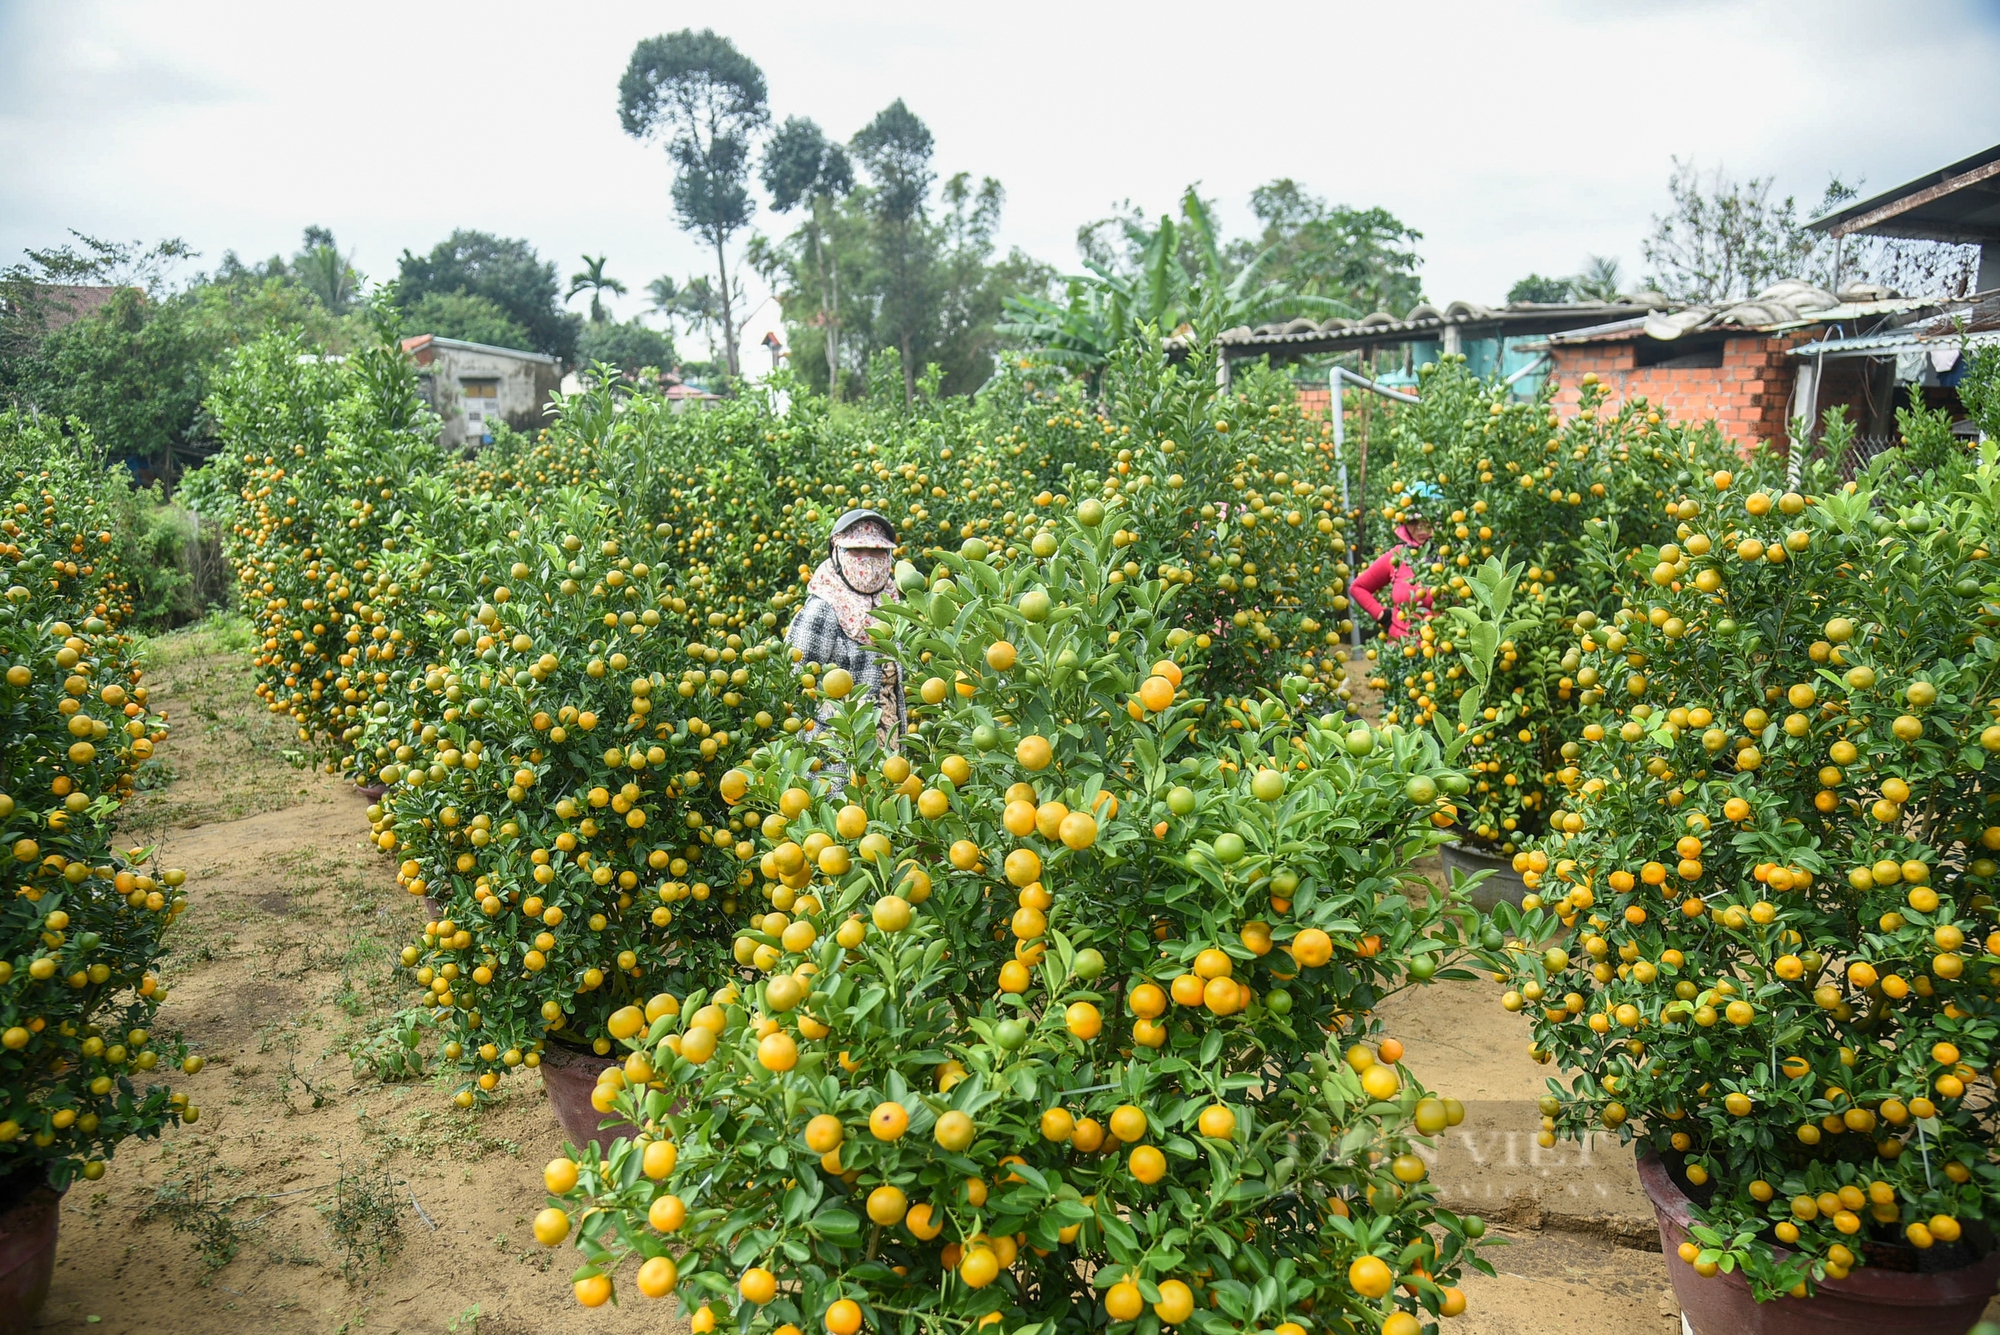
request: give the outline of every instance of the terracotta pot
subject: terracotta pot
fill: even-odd
[[[1638,1175],[1653,1205],[1676,1298],[1693,1335],[1883,1335],[1962,1335],[1979,1321],[2000,1280],[2000,1249],[1957,1269],[1915,1273],[1866,1265],[1853,1270],[1845,1280],[1822,1282],[1813,1297],[1756,1303],[1742,1274],[1731,1272],[1704,1278],[1678,1256],[1678,1246],[1689,1238],[1690,1202],[1674,1182],[1665,1163],[1648,1151],[1638,1158]]]
[[[1456,871],[1468,877],[1480,871],[1490,871],[1490,875],[1470,892],[1470,902],[1482,913],[1489,913],[1494,906],[1503,900],[1519,907],[1528,891],[1520,873],[1513,870],[1511,858],[1489,853],[1466,844],[1452,842],[1440,846],[1440,857],[1447,872]]]
[[[608,1148],[612,1142],[635,1131],[630,1125],[621,1123],[608,1130],[599,1129],[607,1115],[598,1112],[591,1102],[599,1072],[617,1063],[612,1059],[550,1041],[543,1052],[540,1067],[552,1109],[570,1144],[580,1146],[586,1141],[593,1141],[601,1148]]]
[[[381,783],[363,784],[357,783],[357,789],[362,796],[372,803],[378,801],[386,794],[387,786]]]
[[[0,1335],[25,1332],[48,1295],[55,1262],[61,1194],[40,1181],[18,1194],[14,1178],[0,1183],[0,1199],[11,1199],[13,1203],[0,1213]]]

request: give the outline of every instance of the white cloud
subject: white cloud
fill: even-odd
[[[1882,188],[1986,146],[2000,117],[2000,85],[1977,74],[2000,64],[2000,22],[1978,0],[1832,1],[1818,5],[1690,3],[1608,6],[1565,0],[1511,6],[1449,0],[1423,7],[1329,4],[1218,10],[1213,4],[969,6],[771,3],[719,11],[641,4],[419,6],[364,0],[337,7],[76,0],[0,10],[0,258],[60,239],[66,227],[123,239],[182,235],[211,262],[229,247],[251,258],[294,249],[305,224],[330,226],[370,275],[391,275],[401,249],[424,250],[458,226],[526,237],[567,276],[581,252],[604,253],[634,292],[614,305],[631,315],[652,275],[704,272],[710,257],[672,223],[664,155],[619,131],[615,86],[635,40],[677,27],[715,25],[765,68],[775,117],[804,113],[844,137],[900,95],[935,131],[939,170],[997,175],[1009,191],[1002,241],[1070,267],[1075,227],[1126,197],[1157,211],[1196,179],[1241,232],[1252,186],[1285,174],[1342,203],[1385,206],[1425,233],[1425,288],[1434,298],[1495,300],[1525,271],[1571,272],[1592,252],[1618,255],[1633,274],[1674,154],[1776,178],[1806,204],[1834,171]],[[764,305],[745,344],[775,321]]]

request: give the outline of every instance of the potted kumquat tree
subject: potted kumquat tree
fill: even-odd
[[[1676,540],[1647,547],[1624,568],[1625,607],[1607,623],[1579,628],[1576,650],[1603,678],[1612,707],[1583,728],[1583,750],[1557,777],[1565,796],[1524,861],[1538,894],[1493,919],[1513,939],[1486,959],[1512,985],[1503,1002],[1532,1018],[1536,1054],[1565,1071],[1544,1100],[1544,1141],[1606,1129],[1636,1143],[1681,1305],[1696,1332],[1815,1329],[1880,1320],[1905,1330],[1964,1331],[1980,1314],[2000,1273],[1990,1220],[2000,1196],[1992,1087],[2000,961],[1995,904],[2000,807],[1991,785],[1999,747],[2000,625],[2000,473],[1992,448],[1968,462],[1939,413],[1904,414],[1904,444],[1848,483],[1811,467],[1793,491],[1753,470],[1716,472],[1675,498]]]
[[[1384,735],[1305,709],[1299,678],[1218,718],[1185,690],[1209,645],[1174,619],[1174,583],[1118,576],[1119,509],[1094,503],[1030,540],[1035,561],[999,561],[980,542],[913,577],[880,642],[908,667],[917,706],[899,752],[881,749],[874,708],[855,704],[842,673],[816,679],[836,706],[818,739],[774,741],[723,780],[723,792],[762,838],[756,864],[770,909],[749,919],[734,968],[685,996],[662,994],[609,1017],[629,1056],[602,1080],[603,1103],[631,1138],[550,1163],[538,1240],[582,1247],[575,1295],[588,1306],[609,1300],[621,1265],[643,1296],[682,1295],[697,1329],[919,1330],[941,1321],[1016,1329],[1189,1327],[1417,1331],[1466,1305],[1455,1283],[1485,1225],[1440,1208],[1417,1148],[1463,1116],[1456,1102],[1426,1093],[1369,1016],[1384,995],[1445,972],[1463,952],[1458,911],[1405,898],[1411,861],[1440,837],[1405,785],[1442,765],[1428,736]]]
[[[121,1142],[198,1119],[198,1110],[163,1084],[176,1062],[192,1073],[201,1065],[154,1019],[167,990],[158,972],[164,932],[186,906],[181,871],[150,869],[146,850],[113,851],[114,819],[138,769],[165,735],[162,720],[151,712],[131,638],[116,627],[122,577],[102,551],[112,535],[98,528],[104,486],[125,486],[52,433],[0,415],[0,493],[16,582],[0,593],[0,841],[10,876],[0,911],[0,1328],[25,1329],[48,1293],[55,1257],[60,1196],[75,1180],[98,1181]]]

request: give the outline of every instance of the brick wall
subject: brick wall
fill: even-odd
[[[1745,447],[1760,440],[1784,441],[1796,370],[1785,352],[1811,339],[1815,330],[1804,330],[1778,334],[1750,334],[1725,340],[1721,367],[1691,368],[1637,367],[1635,341],[1555,346],[1552,375],[1562,386],[1555,400],[1560,413],[1574,413],[1582,376],[1593,371],[1608,388],[1612,404],[1643,397],[1666,418],[1687,423],[1714,419],[1725,434]]]

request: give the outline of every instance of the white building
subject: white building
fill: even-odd
[[[560,384],[561,366],[555,357],[430,335],[420,335],[402,340],[402,347],[418,364],[421,392],[443,421],[440,442],[443,446],[476,448],[493,440],[494,423],[502,421],[515,430],[530,434],[545,425],[544,411]]]

